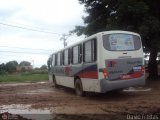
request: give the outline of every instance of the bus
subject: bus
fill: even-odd
[[[97,33],[75,44],[60,50],[50,55],[48,60],[48,64],[49,72],[48,70],[49,78],[49,82],[53,84],[56,88],[59,85],[75,89],[75,93],[79,96],[83,96],[85,92],[90,92],[103,93],[114,90],[121,90],[133,86],[141,86],[145,85],[145,73],[144,62],[143,49],[140,35],[136,33],[127,31],[122,31],[116,30],[118,31],[106,31]]]

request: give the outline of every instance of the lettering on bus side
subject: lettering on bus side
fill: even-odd
[[[65,75],[69,75],[70,73],[70,71],[72,71],[71,67],[67,66],[65,68],[64,66],[64,71]]]

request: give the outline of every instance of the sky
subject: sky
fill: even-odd
[[[0,0],[0,64],[5,63],[9,61],[15,60],[19,63],[22,61],[29,61],[35,67],[39,67],[46,63],[48,58],[50,54],[58,50],[63,48],[63,41],[59,41],[63,34],[68,34],[70,30],[73,30],[76,25],[83,25],[82,15],[83,16],[85,15],[84,10],[84,6],[79,4],[78,0]],[[79,36],[73,35],[68,37],[67,41],[68,45],[70,45],[83,39],[85,36]]]

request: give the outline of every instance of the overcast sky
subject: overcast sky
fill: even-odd
[[[81,18],[85,15],[84,11],[84,7],[78,3],[78,0],[0,0],[0,57],[0,64],[13,60],[20,62],[24,60],[31,62],[34,67],[39,67],[44,64],[45,64],[50,54],[55,51],[59,49],[63,48],[63,43],[60,39],[62,34],[67,34],[70,30],[74,29],[74,25],[83,25],[83,22]],[[69,45],[83,39],[83,37],[78,37],[74,35],[74,36],[69,37],[67,41]],[[45,32],[38,32],[30,30],[22,29],[16,27],[26,28],[41,31]],[[46,33],[50,32],[53,34]],[[29,48],[31,49],[24,49]]]

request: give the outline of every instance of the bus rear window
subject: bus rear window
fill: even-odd
[[[130,34],[115,33],[113,34],[104,35],[103,38],[103,44],[105,49],[112,51],[132,51],[137,50],[141,48],[141,44],[140,37],[135,35]]]

